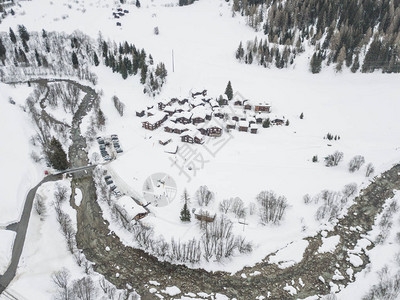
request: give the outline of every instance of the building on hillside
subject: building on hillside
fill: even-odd
[[[156,114],[146,118],[142,123],[142,127],[149,130],[154,130],[159,127],[160,127],[161,124],[167,120],[168,116],[166,113],[165,113],[160,112]]]
[[[261,102],[263,103],[257,103],[259,104],[255,105],[255,111],[258,112],[265,112],[269,113],[270,111],[271,106],[267,103],[265,102]]]
[[[280,119],[275,119],[271,121],[271,124],[274,125],[283,125],[284,124],[284,120]]]
[[[258,126],[255,124],[251,124],[250,127],[250,131],[252,134],[256,134],[258,130]]]
[[[236,127],[236,122],[233,120],[228,120],[227,123],[226,127],[228,128],[226,129],[235,129]]]
[[[139,110],[141,111],[136,111],[136,116],[139,117],[143,117],[145,114],[145,110]]]
[[[246,132],[248,131],[249,123],[246,121],[239,121],[239,131]]]

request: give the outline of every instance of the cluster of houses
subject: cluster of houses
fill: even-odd
[[[236,130],[256,134],[260,125],[267,118],[265,113],[269,113],[271,108],[269,104],[264,102],[253,104],[248,100],[244,100],[240,97],[235,95],[231,101],[221,96],[218,100],[207,97],[207,90],[204,91],[191,94],[191,97],[182,99],[175,98],[162,100],[158,104],[136,112],[137,116],[143,118],[142,123],[142,127],[148,130],[154,130],[160,127],[164,127],[164,132],[172,134],[178,134],[182,142],[202,144],[206,136],[215,137],[221,137],[223,130]],[[159,139],[160,144],[164,145],[170,142],[170,138]]]

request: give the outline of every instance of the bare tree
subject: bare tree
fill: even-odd
[[[368,177],[374,173],[375,171],[374,167],[372,163],[369,163],[366,167],[366,171],[365,176]]]
[[[344,155],[343,152],[335,151],[334,153],[325,157],[325,164],[327,167],[336,166],[338,165],[341,160],[342,160]]]
[[[357,184],[355,183],[351,183],[346,185],[345,186],[342,191],[343,195],[348,198],[356,194],[358,189],[357,188]]]
[[[245,208],[244,203],[239,197],[235,197],[232,202],[231,211],[234,213],[237,218],[241,218],[245,217],[246,213],[246,212]]]
[[[227,214],[229,211],[231,207],[232,203],[232,198],[230,199],[225,199],[221,202],[219,204],[219,210],[224,213]]]
[[[260,218],[262,224],[266,224],[270,223],[277,224],[281,221],[288,206],[287,202],[286,197],[282,196],[278,196],[272,191],[263,191],[258,194],[256,198],[260,206]]]
[[[196,192],[196,199],[199,205],[202,206],[207,206],[210,202],[214,200],[214,194],[210,191],[209,191],[207,186],[200,186],[198,190]]]
[[[64,300],[68,300],[72,299],[72,292],[69,287],[70,272],[65,268],[63,268],[60,270],[52,273],[51,278],[58,288],[57,295],[57,299]]]
[[[56,201],[56,203],[63,203],[67,198],[68,189],[64,186],[57,184],[56,185],[56,190],[54,194]]]
[[[350,160],[349,165],[349,172],[353,173],[354,172],[360,169],[360,168],[365,162],[365,158],[363,156],[359,155],[357,155]]]
[[[44,200],[42,196],[38,194],[36,194],[34,206],[36,213],[40,216],[41,216],[45,215],[46,211],[47,211],[46,206],[44,202]]]
[[[74,280],[73,286],[73,290],[75,295],[81,300],[90,300],[95,299],[95,298],[97,294],[97,289],[94,284],[93,280],[88,276],[75,281]]]

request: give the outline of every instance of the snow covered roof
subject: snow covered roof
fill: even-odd
[[[136,203],[131,197],[127,196],[122,196],[122,197],[116,200],[117,204],[121,206],[121,207],[125,209],[129,216],[133,219],[137,214],[142,213],[146,213],[147,211],[141,206]]]
[[[212,127],[222,128],[221,126],[221,122],[217,122],[214,117],[212,120],[206,123],[204,127],[207,128],[214,128]]]
[[[249,125],[248,121],[239,121],[239,127],[248,127]]]
[[[258,129],[258,125],[253,123],[253,124],[250,125],[250,128],[253,129]]]
[[[206,107],[202,106],[196,106],[198,107],[194,107],[191,111],[193,113],[192,117],[195,118],[203,118],[203,120],[206,116]]]
[[[168,115],[164,112],[158,111],[152,116],[150,116],[143,120],[145,121],[142,122],[147,122],[152,124],[156,123],[161,120]]]
[[[270,106],[270,104],[264,101],[262,102],[260,102],[255,105],[262,106]]]

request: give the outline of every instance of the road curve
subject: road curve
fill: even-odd
[[[11,262],[6,271],[0,278],[0,294],[4,291],[13,279],[15,275],[22,252],[25,240],[27,230],[29,222],[34,199],[36,194],[37,189],[44,183],[52,181],[56,181],[62,178],[61,174],[47,176],[33,188],[28,192],[25,202],[21,217],[19,222],[15,223],[13,230],[16,231],[16,235],[13,246]]]

